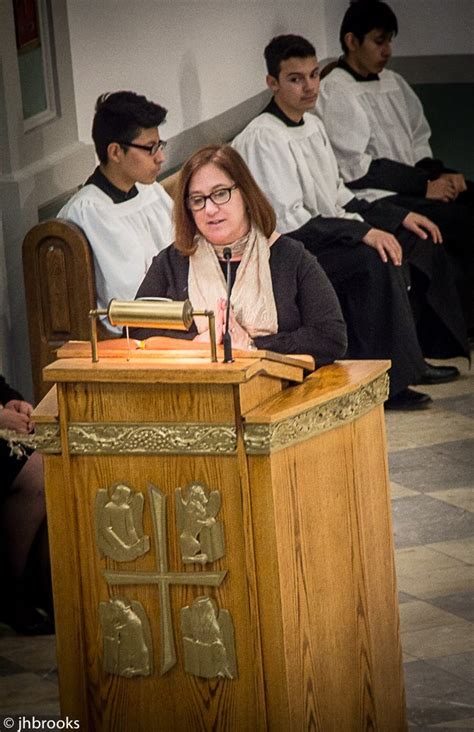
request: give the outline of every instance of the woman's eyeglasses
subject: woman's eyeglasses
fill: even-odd
[[[200,195],[192,195],[187,197],[187,205],[190,210],[197,211],[204,209],[208,199],[217,205],[221,205],[226,204],[230,200],[232,193],[239,185],[235,184],[232,186],[218,189],[206,196]]]
[[[143,145],[135,143],[129,142],[121,142],[120,145],[127,147],[132,147],[144,150],[148,152],[150,156],[154,155],[159,151],[163,151],[166,147],[168,141],[162,140],[158,141],[158,142],[151,145]]]

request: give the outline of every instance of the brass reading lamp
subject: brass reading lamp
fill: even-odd
[[[111,325],[126,327],[142,327],[183,330],[189,330],[195,316],[203,316],[208,318],[210,338],[211,362],[217,362],[217,354],[215,324],[215,315],[213,311],[205,310],[194,310],[190,301],[175,301],[156,299],[147,299],[132,301],[121,301],[112,299],[106,309],[95,309],[88,312],[91,320],[91,337],[92,359],[94,363],[98,362],[97,333],[97,318],[105,314]]]

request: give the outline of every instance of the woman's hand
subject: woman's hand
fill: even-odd
[[[25,414],[9,408],[5,405],[5,408],[0,409],[0,429],[11,430],[21,434],[27,434],[33,430],[33,425],[29,417]]]
[[[225,298],[220,298],[216,304],[215,317],[216,343],[218,345],[222,343],[223,336],[225,329],[225,314],[226,302]],[[209,329],[207,329],[196,336],[195,335],[194,341],[208,343],[210,342],[210,336]]]
[[[247,350],[251,341],[250,337],[246,330],[237,322],[231,306],[229,316],[229,330],[231,335],[232,347],[243,350]],[[215,315],[216,341],[217,345],[222,344],[223,338],[225,332],[226,310],[227,300],[224,298],[220,298],[217,303]],[[205,330],[194,338],[194,341],[209,343],[210,339],[209,330]]]
[[[29,403],[25,401],[21,400],[9,400],[5,405],[5,409],[9,409],[17,412],[21,414],[25,414],[28,417],[30,417],[33,411],[33,406]]]
[[[236,320],[234,312],[231,307],[229,321],[229,329],[231,336],[232,346],[237,349],[246,350],[249,348],[249,344],[251,340],[248,333]],[[224,306],[224,315],[225,313],[225,304]]]

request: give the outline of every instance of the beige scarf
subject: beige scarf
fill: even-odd
[[[237,250],[243,249],[243,255],[238,267],[234,285],[231,294],[231,304],[237,321],[252,337],[273,334],[278,331],[278,321],[269,265],[270,247],[278,236],[273,235],[269,240],[252,226],[245,238],[232,245],[233,253],[237,243]],[[219,298],[226,298],[226,281],[219,262],[215,247],[198,233],[193,241],[198,245],[196,251],[190,258],[188,281],[188,292],[193,308],[197,310],[206,309],[216,311]],[[199,333],[207,330],[208,324],[207,318],[195,317],[194,319]]]

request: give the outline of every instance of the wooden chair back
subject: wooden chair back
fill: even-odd
[[[51,387],[42,380],[42,369],[56,358],[55,350],[65,342],[72,339],[83,340],[90,338],[89,310],[96,307],[96,292],[92,252],[87,239],[79,227],[66,220],[52,219],[38,224],[29,231],[23,242],[23,265],[34,393],[35,401],[39,401]]]
[[[39,401],[50,388],[42,379],[42,369],[56,358],[56,349],[68,340],[85,340],[90,338],[89,310],[96,307],[96,290],[92,250],[84,233],[77,225],[63,219],[51,219],[35,225],[27,234],[23,243],[23,268],[35,402]],[[174,192],[179,170],[160,182],[171,197]],[[111,334],[98,323],[98,339],[111,338]]]
[[[169,175],[165,178],[159,181],[159,182],[163,187],[170,197],[173,198],[175,193],[179,175],[181,170],[178,170],[173,173]]]

